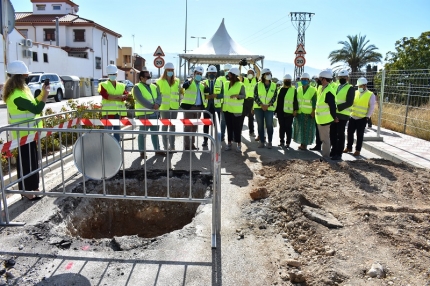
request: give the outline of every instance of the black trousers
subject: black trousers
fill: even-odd
[[[209,111],[212,115],[212,117],[215,121],[215,113],[217,113],[219,121],[220,119],[221,121],[220,114],[220,109],[216,110],[215,107],[212,106],[206,110]],[[203,131],[205,134],[209,134],[209,130],[210,126],[208,125],[204,125],[203,127]],[[210,117],[210,115],[205,112],[204,114],[203,112],[203,116],[205,119],[209,119]],[[208,140],[205,136],[204,140],[206,141]]]
[[[357,119],[350,118],[348,124],[348,129],[347,133],[348,135],[348,139],[347,148],[352,150],[352,146],[354,141],[354,133],[357,132],[356,151],[361,151],[363,140],[365,128],[367,124],[367,118]]]
[[[333,122],[330,127],[330,141],[332,146],[331,151],[332,156],[342,156],[344,147],[345,147],[345,128],[348,121],[349,120],[339,120],[339,122],[337,123]]]
[[[233,141],[239,144],[241,143],[241,134],[244,116],[243,118],[243,115],[239,116],[236,116],[232,113],[228,112],[224,112],[226,123],[228,139],[228,143],[229,142]],[[234,133],[234,137],[233,139],[233,135]]]
[[[292,135],[292,127],[294,116],[292,115],[283,115],[285,116],[278,117],[279,123],[279,133],[280,143],[284,145],[284,143],[289,145],[291,143]],[[285,141],[285,134],[286,136],[286,143]]]
[[[19,147],[19,153],[17,165],[17,177],[19,178],[26,175],[35,170],[38,169],[39,165],[37,148],[37,144],[34,141]],[[18,183],[19,189],[24,190],[31,191],[39,189],[39,174],[38,172],[26,178],[22,181]],[[20,161],[22,164],[22,176],[21,175],[21,166]]]
[[[254,116],[252,113],[252,109],[254,101],[255,100],[251,97],[252,98],[247,98],[244,100],[243,109],[243,115],[247,117],[248,117],[248,125],[249,131],[250,133],[254,133]]]
[[[322,142],[320,138],[318,129],[318,125],[315,121],[316,131],[316,147],[320,147],[318,148],[321,149],[322,143]]]

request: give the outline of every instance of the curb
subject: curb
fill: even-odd
[[[413,166],[417,168],[427,168],[423,166],[398,156],[392,153],[379,148],[377,148],[365,142],[363,142],[363,148],[383,158],[393,162],[396,163],[405,163]]]

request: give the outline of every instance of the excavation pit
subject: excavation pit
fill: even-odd
[[[91,239],[111,238],[115,237],[136,235],[143,238],[152,238],[180,229],[192,221],[200,204],[196,203],[150,201],[140,200],[81,198],[68,198],[62,208],[62,217],[65,217],[67,232],[72,236]],[[188,171],[171,171],[169,180],[170,188],[170,198],[189,198],[189,192],[190,180]],[[166,197],[167,193],[166,171],[152,171],[147,173],[146,181],[149,197]],[[138,196],[145,196],[145,179],[143,170],[127,171],[126,176],[127,195]],[[211,176],[203,175],[198,172],[192,172],[192,198],[204,198],[210,196],[210,190]],[[123,195],[123,188],[122,171],[118,175],[106,181],[106,190],[107,194]],[[103,190],[103,185],[101,181],[88,181],[86,185],[87,192],[101,194]],[[73,192],[83,192],[82,184],[75,188]]]

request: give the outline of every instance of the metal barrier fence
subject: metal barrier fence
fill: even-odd
[[[375,111],[374,115],[374,119],[379,118],[378,126],[427,140],[430,140],[430,69],[424,69],[420,70],[383,70],[379,72],[359,72],[350,74],[350,83],[355,85],[359,77],[364,76],[369,82],[367,87],[376,94],[379,102],[378,107]]]
[[[130,110],[129,114],[133,118],[113,119],[105,119],[105,110],[86,110],[79,112],[75,111],[65,112],[38,118],[47,126],[51,127],[40,128],[28,127],[34,125],[35,120],[26,121],[25,123],[10,125],[0,128],[0,135],[7,133],[8,141],[0,145],[1,153],[8,156],[7,164],[0,170],[1,180],[1,187],[0,226],[20,226],[24,223],[11,222],[7,202],[7,194],[22,194],[61,197],[77,197],[175,202],[194,203],[212,203],[212,220],[211,241],[212,247],[216,248],[216,236],[220,233],[221,213],[221,135],[218,114],[213,118],[209,112],[205,111],[211,117],[207,119],[135,119],[133,114],[140,110]],[[174,150],[166,150],[166,172],[167,188],[165,197],[153,197],[148,195],[146,155],[143,159],[144,184],[144,195],[130,195],[127,191],[126,177],[125,175],[128,156],[124,153],[142,152],[146,154],[160,150],[147,148],[146,143],[142,151],[134,141],[124,142],[139,135],[147,136],[171,136],[188,138],[191,144],[192,137],[199,139],[207,138],[209,147],[202,150],[187,150],[180,148]],[[103,194],[96,194],[88,192],[86,188],[86,178],[91,170],[80,169],[82,176],[82,193],[71,192],[66,190],[66,182],[71,178],[65,177],[65,163],[73,158],[77,164],[84,163],[86,159],[84,155],[86,149],[90,150],[91,144],[95,144],[94,139],[99,140],[96,145],[100,150],[100,178],[95,178],[102,181],[103,189]],[[188,197],[170,197],[170,174],[172,170],[170,160],[174,152],[183,153],[182,156],[189,154],[189,183]],[[106,174],[111,172],[111,162],[106,154],[111,145],[112,141],[117,142],[113,137],[106,135],[114,132],[104,128],[108,126],[132,127],[113,131],[121,137],[118,148],[114,150],[120,153],[120,165],[123,169],[116,173],[122,174],[122,195],[109,194],[106,188]],[[208,198],[193,198],[193,165],[192,154],[205,153],[209,155],[210,161],[205,165],[210,166],[207,173],[212,177],[212,196]],[[20,146],[26,147],[29,142],[37,142],[37,148],[39,167],[24,176],[21,172],[19,177],[14,169],[19,163],[22,171],[22,161],[18,159],[14,165],[13,158],[20,158],[21,150]],[[141,126],[155,126],[168,125],[196,126],[210,125],[209,134],[200,133],[141,130],[136,129]],[[40,174],[42,190],[37,192],[30,191],[17,189],[18,183],[24,183],[24,179],[34,174]],[[58,190],[47,190],[45,180],[45,173],[54,168],[60,168],[62,177]],[[182,110],[169,112],[177,115],[185,113],[202,113],[202,111],[193,111]],[[11,132],[17,132],[18,139],[11,139]],[[75,150],[79,145],[79,150],[73,151],[75,141],[81,144],[75,144]],[[82,140],[88,135],[91,140]]]

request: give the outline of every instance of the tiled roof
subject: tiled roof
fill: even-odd
[[[102,30],[118,37],[118,38],[122,36],[119,34],[90,20],[80,17],[74,14],[54,14],[36,15],[32,13],[26,12],[16,12],[15,15],[15,21],[17,26],[21,26],[27,24],[39,23],[43,23],[55,25],[56,17],[58,17],[61,24],[72,24],[76,23],[76,24],[92,26],[96,27]]]

